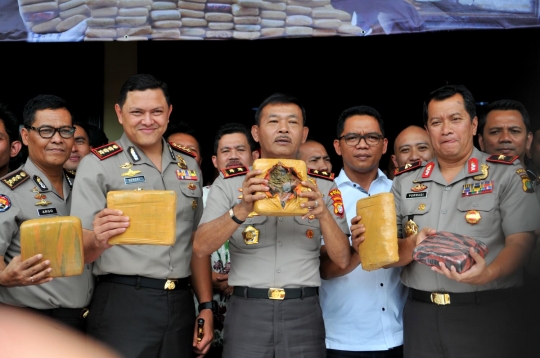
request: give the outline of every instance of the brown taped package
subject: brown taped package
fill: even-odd
[[[21,258],[23,261],[37,254],[41,253],[43,257],[41,261],[50,259],[51,277],[63,277],[79,275],[83,272],[84,264],[84,260],[82,236],[82,226],[79,218],[72,216],[59,216],[55,217],[31,219],[22,223],[20,227]]]
[[[112,245],[173,245],[176,240],[176,192],[168,190],[141,190],[139,191],[109,191],[107,195],[107,207],[114,209],[121,210],[125,216],[130,217],[130,224],[125,232],[109,239],[108,243]]]
[[[375,270],[399,260],[398,249],[396,217],[394,198],[393,193],[380,193],[358,200],[356,206],[357,215],[361,216],[361,222],[365,227],[364,240],[359,246],[359,252],[362,268],[367,271]]]
[[[308,199],[299,197],[298,194],[303,191],[311,190],[299,183],[307,180],[307,170],[305,162],[300,160],[286,159],[258,159],[253,162],[253,170],[260,170],[263,172],[256,177],[268,179],[270,190],[264,193],[268,198],[259,200],[254,203],[254,211],[260,215],[273,216],[294,216],[303,215],[307,213],[309,209],[300,207],[300,204],[308,201]]]

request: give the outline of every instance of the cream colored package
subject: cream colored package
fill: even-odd
[[[398,249],[396,217],[394,198],[393,193],[381,193],[363,198],[357,201],[356,208],[357,215],[362,217],[360,222],[365,226],[364,240],[359,246],[359,252],[362,268],[367,271],[375,270],[399,260]]]
[[[176,240],[176,205],[177,197],[175,192],[170,190],[151,190],[129,191],[109,191],[107,195],[107,207],[109,208],[121,210],[125,216],[130,217],[130,224],[125,232],[110,239],[108,243],[112,245],[139,245],[143,244],[154,245],[173,245]]]
[[[311,190],[300,183],[307,180],[307,168],[305,162],[300,160],[286,159],[256,159],[253,164],[253,170],[261,170],[263,173],[256,177],[268,179],[270,190],[264,193],[268,198],[254,202],[254,211],[260,215],[273,216],[294,216],[303,215],[307,213],[309,209],[300,207],[300,203],[305,203],[309,200],[298,195],[303,191]]]
[[[78,217],[70,216],[59,216],[55,217],[30,219],[22,223],[20,227],[21,260],[25,260],[37,254],[43,254],[42,260],[50,260],[51,277],[63,277],[79,275],[83,272],[84,264],[84,257],[82,235],[82,226],[81,221]]]

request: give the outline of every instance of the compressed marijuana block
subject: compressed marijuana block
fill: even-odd
[[[481,241],[471,237],[449,232],[441,231],[426,237],[413,251],[413,259],[426,265],[439,267],[439,262],[443,262],[449,270],[451,266],[455,267],[457,272],[461,273],[470,269],[475,262],[469,251],[471,247],[484,258],[487,254],[488,250],[487,245]]]
[[[356,208],[357,215],[361,216],[361,222],[365,227],[366,230],[364,234],[365,239],[359,246],[359,252],[362,268],[367,271],[375,270],[399,260],[398,249],[396,217],[394,198],[393,193],[381,193],[363,198],[357,201]]]
[[[301,203],[305,203],[309,200],[298,195],[303,191],[309,191],[310,189],[301,185],[301,181],[307,181],[307,168],[305,162],[300,160],[284,159],[256,159],[253,164],[253,170],[261,170],[263,173],[257,176],[259,178],[264,178],[268,180],[269,191],[265,192],[266,199],[259,200],[254,203],[254,211],[260,215],[273,216],[295,216],[307,214],[309,209],[300,207]]]
[[[82,236],[82,225],[79,217],[69,216],[55,216],[57,217],[31,219],[22,223],[20,227],[21,257],[23,261],[37,254],[41,253],[43,256],[42,260],[50,260],[51,277],[62,277],[79,275],[83,272],[84,264],[84,260]]]
[[[108,243],[112,245],[173,245],[176,240],[176,205],[177,197],[175,191],[165,190],[151,190],[129,191],[109,191],[107,195],[107,207],[114,209],[121,210],[124,216],[130,217],[130,224],[125,232],[110,239]]]

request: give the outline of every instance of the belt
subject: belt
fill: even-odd
[[[89,308],[66,308],[44,309],[36,309],[32,308],[32,312],[33,311],[46,316],[58,318],[65,318],[84,319],[88,316],[89,312]]]
[[[275,300],[294,299],[314,296],[318,294],[318,287],[287,288],[252,288],[244,286],[235,286],[233,290],[233,295],[248,298],[274,299]]]
[[[184,289],[188,288],[189,284],[189,278],[171,279],[157,279],[134,275],[126,275],[109,274],[105,275],[98,275],[98,282],[108,282],[122,284],[131,286],[135,286],[137,289],[141,287],[148,288],[166,290],[173,290]]]
[[[430,292],[422,291],[410,288],[409,291],[409,296],[411,299],[423,302],[434,303],[438,305],[453,305],[476,304],[488,303],[510,299],[517,296],[519,290],[515,289],[503,289],[460,293]]]

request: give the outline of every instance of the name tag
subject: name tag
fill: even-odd
[[[124,178],[125,185],[134,184],[142,182],[145,182],[145,177],[143,176],[136,176],[134,177]]]
[[[417,192],[415,193],[407,193],[406,195],[406,199],[427,198],[427,192]]]
[[[38,216],[51,215],[59,214],[57,213],[57,208],[46,208],[44,209],[37,209]]]

